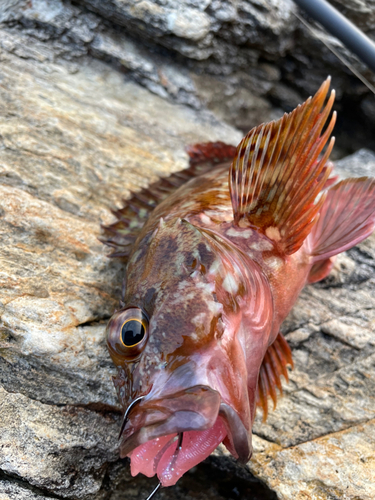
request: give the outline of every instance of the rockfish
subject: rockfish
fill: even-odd
[[[279,329],[305,284],[322,280],[331,270],[335,255],[350,248],[370,235],[375,226],[375,179],[362,177],[347,179],[337,183],[337,178],[329,178],[333,165],[328,160],[334,141],[330,136],[335,122],[335,112],[328,121],[334,100],[334,90],[327,101],[329,78],[314,96],[280,119],[254,128],[242,140],[236,149],[223,143],[205,144],[190,148],[191,167],[132,195],[123,209],[115,211],[118,221],[104,229],[106,243],[115,248],[113,255],[127,259],[126,277],[120,309],[112,316],[107,328],[107,341],[110,354],[118,370],[114,383],[125,414],[120,435],[120,455],[130,457],[132,474],[157,475],[163,487],[172,485],[188,470],[206,458],[222,442],[234,457],[246,463],[252,455],[251,433],[257,404],[261,406],[266,417],[268,395],[276,403],[276,388],[281,389],[281,376],[287,377],[286,364],[292,364],[291,352]]]

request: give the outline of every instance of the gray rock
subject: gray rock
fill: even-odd
[[[375,176],[375,153],[372,151],[365,148],[358,151],[354,154],[347,157],[336,162],[335,167],[340,175],[343,177],[349,177],[351,176],[356,177],[367,176],[371,177]]]
[[[70,69],[74,73],[84,57],[91,56],[108,61],[127,73],[136,81],[158,95],[198,109],[206,107],[219,118],[245,131],[259,123],[273,118],[272,103],[287,112],[298,102],[314,92],[321,81],[331,73],[338,97],[351,115],[353,123],[349,145],[346,136],[339,137],[342,156],[359,148],[364,137],[371,148],[375,149],[373,129],[375,116],[372,112],[373,95],[329,49],[327,44],[353,67],[374,84],[372,74],[337,40],[314,25],[309,29],[297,19],[296,14],[305,19],[291,0],[276,1],[272,0],[230,2],[226,0],[209,0],[202,2],[186,0],[181,2],[150,0],[140,2],[135,0],[102,2],[97,0],[82,0],[73,4],[68,0],[33,0],[9,0],[1,6],[0,17],[6,31],[12,33],[12,39],[3,40],[2,47],[24,58],[53,61],[63,58],[72,62]],[[347,7],[340,3],[339,8],[361,20],[370,36],[371,19],[366,6],[356,0]],[[48,42],[47,48],[40,42]]]
[[[105,417],[92,411],[81,408],[67,406],[59,407],[41,404],[17,393],[11,394],[2,389],[0,395],[1,419],[0,426],[1,430],[0,435],[1,446],[0,467],[5,474],[21,478],[29,484],[67,498],[84,498],[100,490],[108,462],[117,460],[117,444],[118,418],[112,418],[108,413]]]

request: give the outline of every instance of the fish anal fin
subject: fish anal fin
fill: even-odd
[[[270,396],[273,402],[273,408],[276,409],[277,399],[276,386],[282,395],[281,375],[288,381],[288,374],[286,366],[289,365],[293,366],[292,354],[289,345],[281,333],[279,333],[274,342],[268,347],[261,366],[258,379],[258,383],[257,406],[261,407],[263,411],[263,421],[266,421],[268,413],[268,396]]]
[[[308,247],[314,264],[328,259],[354,246],[370,235],[375,230],[375,178],[360,177],[362,178],[348,178],[331,187],[327,192],[327,196],[321,208],[319,219],[309,236]]]
[[[309,99],[289,114],[285,114],[280,120],[261,125],[251,130],[240,143],[230,170],[229,179],[230,191],[234,217],[234,224],[241,226],[245,224],[256,227],[276,242],[280,250],[288,255],[297,251],[311,230],[324,199],[315,202],[318,195],[326,185],[331,169],[330,164],[326,164],[334,142],[333,137],[329,143],[323,156],[319,157],[331,134],[336,116],[334,112],[324,132],[322,131],[328,119],[334,100],[334,90],[324,106],[331,80],[327,79],[313,98]]]
[[[189,168],[172,174],[168,177],[162,178],[152,184],[148,187],[136,192],[132,192],[127,200],[123,200],[123,207],[112,211],[117,219],[113,224],[102,226],[102,234],[99,241],[114,249],[108,257],[119,257],[126,260],[133,245],[149,216],[155,207],[184,184],[190,180],[209,171],[213,165],[226,161],[230,162],[233,158],[236,150],[234,146],[219,142],[209,142],[192,145],[186,148],[189,158]]]

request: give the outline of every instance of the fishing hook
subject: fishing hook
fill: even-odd
[[[176,460],[177,458],[177,456],[182,447],[183,437],[183,432],[182,432],[180,433],[179,434],[178,441],[175,453],[173,459]],[[161,483],[160,481],[151,493],[147,498],[146,500],[151,500],[153,496],[154,496],[161,487]]]
[[[123,431],[127,423],[129,417],[130,411],[136,404],[142,400],[145,396],[141,396],[132,401],[126,410],[124,414],[119,434],[118,439],[120,439]]]

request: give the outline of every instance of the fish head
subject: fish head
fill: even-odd
[[[244,345],[241,340],[242,326],[241,290],[245,294],[245,288],[240,284],[243,278],[241,268],[232,274],[232,281],[238,281],[235,287],[238,294],[235,298],[232,290],[222,286],[228,264],[204,234],[186,221],[179,219],[173,221],[162,221],[154,231],[150,231],[140,240],[128,263],[126,292],[124,298],[124,308],[116,312],[108,324],[107,339],[110,353],[118,369],[118,375],[114,380],[121,404],[126,409],[136,400],[140,401],[130,411],[121,438],[121,456],[132,455],[132,465],[136,460],[135,454],[150,452],[149,461],[165,485],[177,478],[167,479],[165,470],[160,470],[163,456],[174,455],[159,449],[161,445],[174,448],[176,444],[163,441],[184,433],[183,457],[194,450],[197,460],[191,467],[205,458],[222,440],[235,457],[247,461],[251,454],[251,412],[247,388],[247,375]],[[201,456],[197,449],[203,435],[205,444]]]

